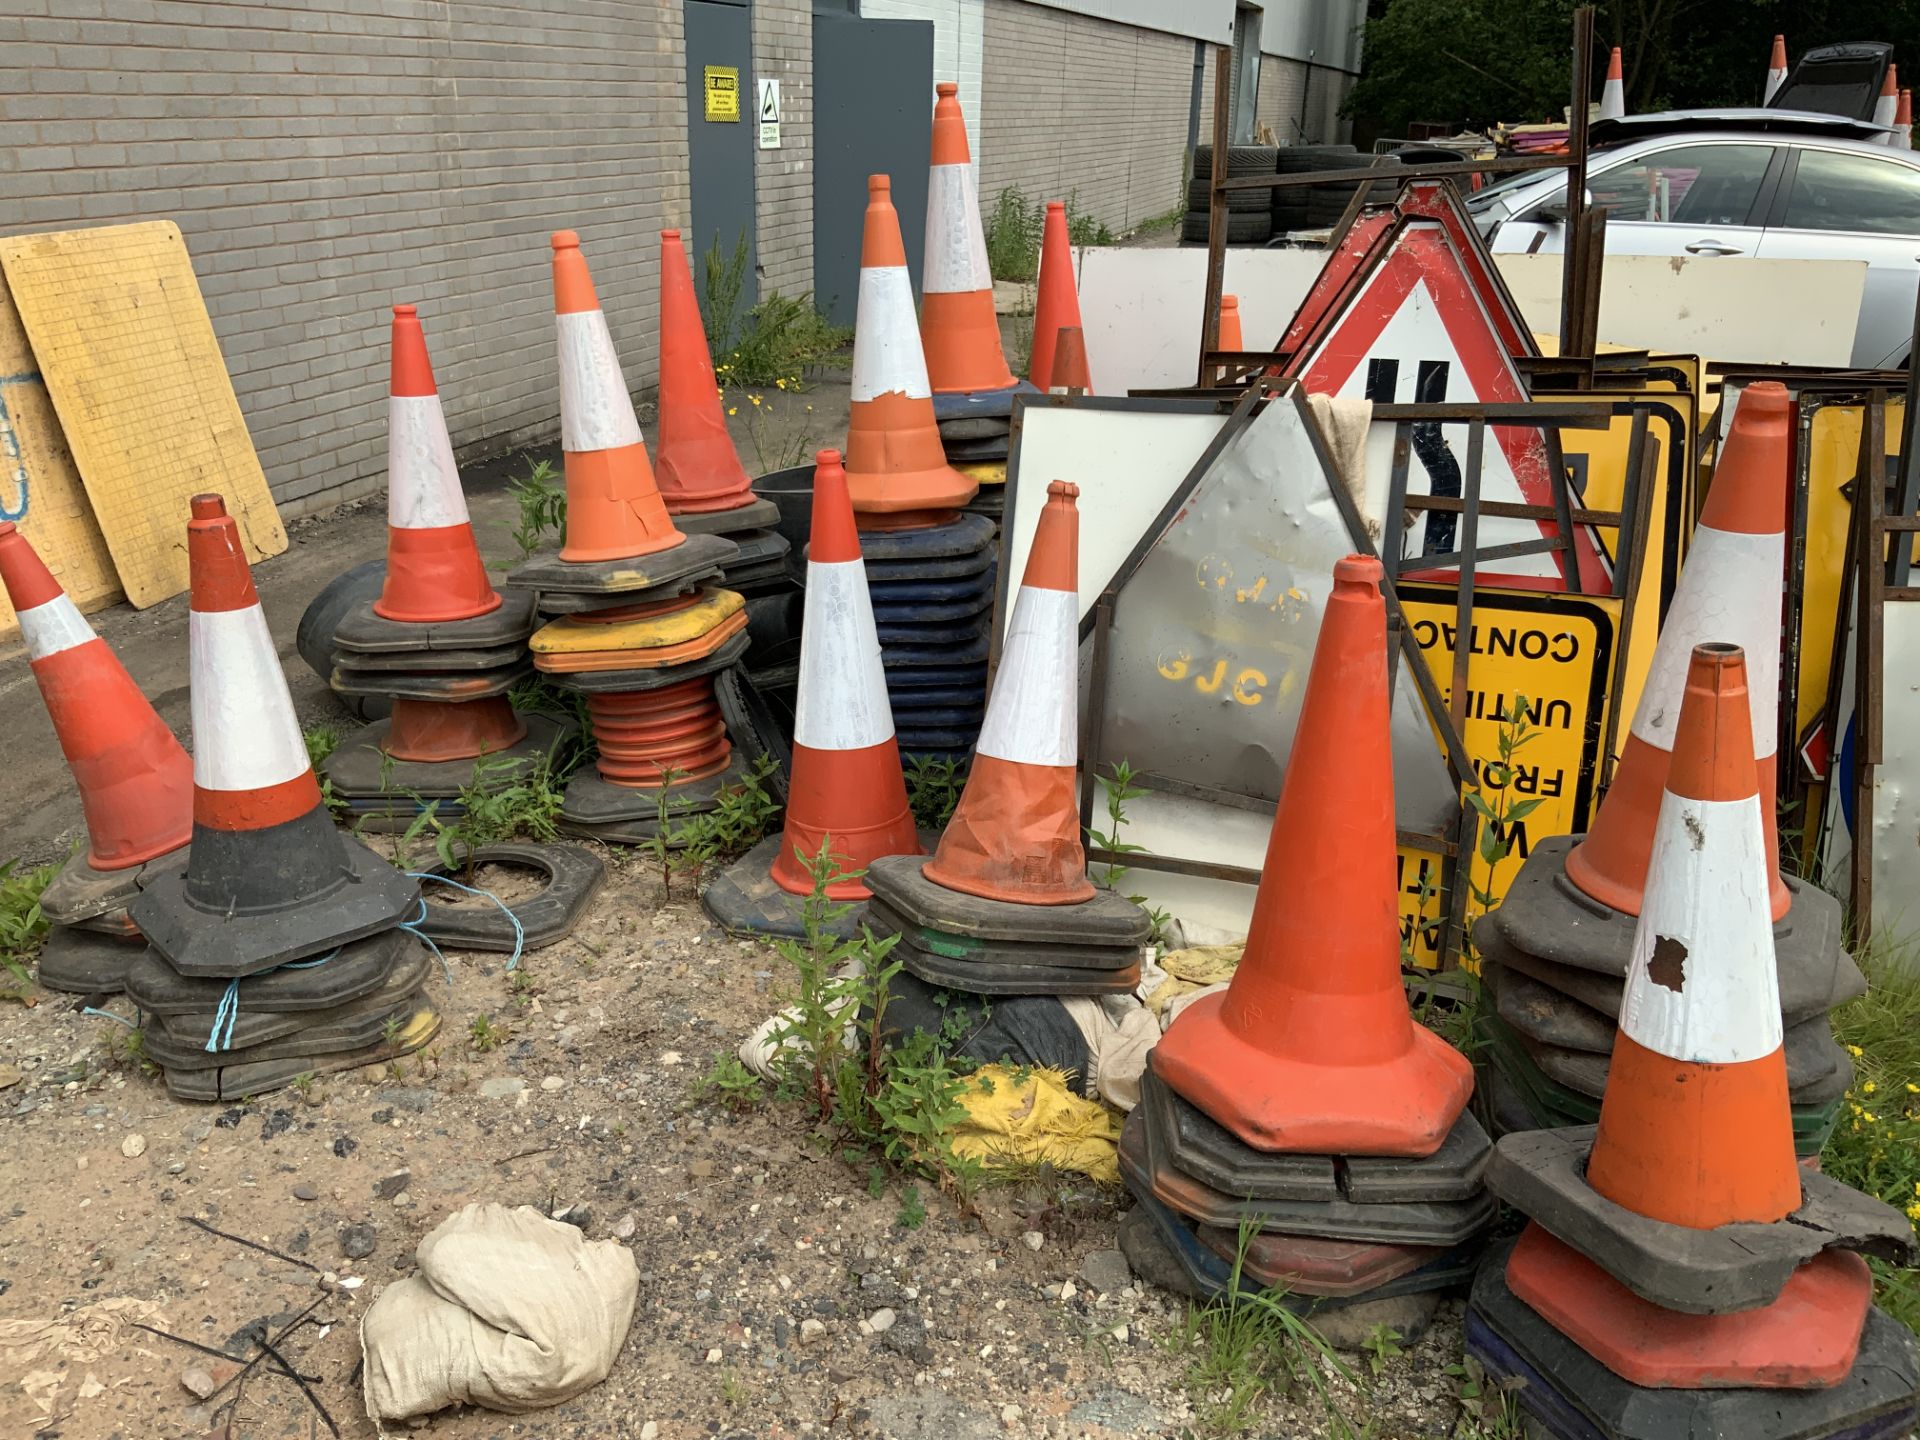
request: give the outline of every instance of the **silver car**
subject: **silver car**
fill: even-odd
[[[1838,116],[1771,110],[1717,110],[1638,116],[1594,124],[1588,174],[1590,202],[1608,209],[1605,243],[1607,254],[1866,260],[1869,267],[1852,355],[1857,367],[1897,367],[1909,360],[1920,275],[1920,152],[1894,149],[1872,138],[1888,134],[1882,126]],[[1565,175],[1523,172],[1501,179],[1470,197],[1468,207],[1494,252],[1559,253],[1563,250]]]

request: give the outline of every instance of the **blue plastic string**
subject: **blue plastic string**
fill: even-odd
[[[139,1028],[135,1021],[111,1011],[92,1007],[86,1007],[81,1011],[83,1015],[106,1019],[117,1022],[131,1030],[135,1030]]]
[[[524,928],[520,920],[506,904],[490,892],[464,884],[442,875],[426,872],[407,872],[409,878],[443,884],[467,894],[487,899],[505,914],[513,927],[514,946],[504,968],[509,971],[515,970],[524,948]],[[400,926],[428,943],[438,956],[441,952],[429,936],[417,928],[426,919],[426,904],[422,898],[420,915]],[[451,985],[451,974],[449,969],[448,981]],[[443,967],[447,963],[442,955]]]
[[[208,1040],[202,1049],[207,1053],[218,1053],[231,1049],[233,1033],[239,1013],[241,977],[229,981],[218,1004]],[[251,979],[273,973],[278,970],[302,970],[316,968],[336,958],[340,952],[337,946],[333,952],[312,960],[287,963],[245,978]]]

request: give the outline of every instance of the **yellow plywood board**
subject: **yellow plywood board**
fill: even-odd
[[[135,606],[148,606],[188,588],[186,536],[190,495],[211,491],[224,496],[252,562],[283,552],[288,543],[231,384],[181,233],[170,221],[0,239],[0,262],[123,589]]]
[[[0,519],[14,521],[73,600],[83,610],[98,609],[116,600],[122,592],[113,561],[93,514],[18,313],[5,286],[0,283]],[[18,628],[12,606],[0,589],[0,636],[13,634]]]

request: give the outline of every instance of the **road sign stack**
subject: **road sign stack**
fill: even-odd
[[[421,803],[438,802],[437,814],[451,815],[482,758],[494,778],[505,779],[542,762],[572,727],[549,716],[516,714],[507,692],[532,671],[525,644],[534,627],[534,596],[518,591],[503,599],[489,583],[475,542],[416,306],[399,304],[393,310],[388,428],[389,546],[382,594],[350,610],[334,633],[332,688],[338,693],[389,697],[393,712],[345,738],[322,763],[322,774],[352,812],[379,828],[405,828]]]
[[[1196,1294],[1216,1294],[1228,1284],[1243,1222],[1256,1228],[1244,1262],[1255,1288],[1284,1283],[1303,1303],[1332,1306],[1417,1295],[1418,1316],[1399,1320],[1401,1332],[1431,1314],[1440,1289],[1461,1281],[1496,1207],[1482,1180],[1491,1144],[1467,1108],[1474,1079],[1469,1061],[1436,1034],[1413,1022],[1402,986],[1393,875],[1395,841],[1385,614],[1379,561],[1354,555],[1336,564],[1244,953],[1228,990],[1192,1001],[1150,1054],[1139,1105],[1127,1120],[1120,1143],[1121,1172]]]
[[[1783,386],[1767,381],[1744,389],[1612,783],[1588,834],[1537,842],[1500,907],[1475,924],[1475,947],[1487,959],[1495,1013],[1487,1022],[1486,1076],[1493,1111],[1503,1129],[1593,1123],[1606,1085],[1633,949],[1692,648],[1709,640],[1736,643],[1752,658],[1751,738],[1757,793],[1773,795],[1789,440],[1789,401]],[[1865,990],[1864,978],[1843,949],[1839,903],[1816,887],[1779,874],[1774,812],[1768,807],[1763,820],[1778,987],[1786,1022],[1786,1064],[1800,1154],[1816,1156],[1839,1113],[1852,1078],[1852,1062],[1832,1038],[1827,1013]]]
[[[148,881],[128,911],[150,947],[126,973],[125,989],[144,1011],[144,1050],[177,1098],[211,1101],[264,1093],[307,1073],[391,1059],[427,1043],[440,1023],[424,994],[431,952],[406,926],[424,913],[417,882],[336,828],[327,814],[240,541],[238,527],[217,495],[194,496],[187,538],[191,571],[192,840],[187,865]]]
[[[29,662],[81,798],[90,844],[63,866],[41,893],[41,913],[52,923],[38,962],[38,980],[49,989],[78,994],[115,993],[144,943],[126,910],[146,884],[185,865],[192,831],[192,767],[187,755],[104,641],[100,640],[13,522],[0,520],[0,578],[17,615]]]
[[[877,935],[899,935],[895,955],[913,975],[944,988],[986,995],[1128,993],[1139,983],[1141,952],[1152,924],[1140,906],[1089,881],[1075,798],[1078,734],[1077,487],[1057,480],[1050,485],[1008,627],[1008,639],[964,792],[932,857],[901,855],[875,859],[868,868],[867,923]]]
[[[1773,865],[1765,850],[1763,813],[1772,807],[1756,781],[1745,655],[1736,644],[1706,643],[1690,653],[1625,985],[1621,1025],[1597,1127],[1533,1131],[1501,1138],[1486,1177],[1492,1190],[1531,1220],[1518,1240],[1491,1258],[1475,1281],[1468,1317],[1468,1349],[1494,1380],[1508,1382],[1535,1430],[1548,1436],[1637,1440],[1735,1434],[1754,1440],[1823,1436],[1898,1437],[1912,1432],[1920,1383],[1912,1334],[1872,1306],[1873,1276],[1859,1252],[1910,1264],[1913,1228],[1899,1210],[1797,1163],[1790,1118],[1788,1069],[1768,907]]]

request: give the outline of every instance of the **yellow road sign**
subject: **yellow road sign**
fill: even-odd
[[[704,119],[710,122],[738,122],[741,118],[740,93],[740,73],[737,67],[708,66],[704,68]]]

